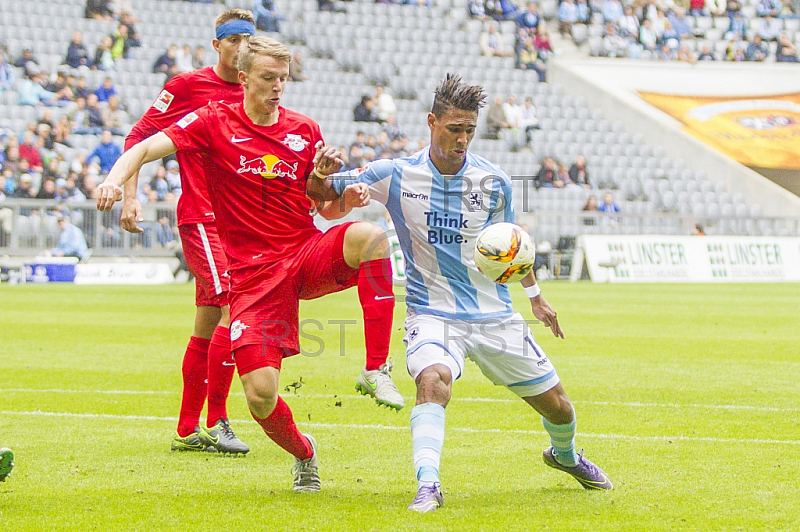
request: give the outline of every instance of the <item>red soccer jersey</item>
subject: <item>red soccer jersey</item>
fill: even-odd
[[[205,106],[211,102],[225,101],[231,103],[241,102],[243,98],[243,89],[239,83],[230,83],[218,77],[211,66],[194,71],[178,75],[169,80],[153,104],[132,129],[125,142],[125,150],[175,123],[190,112]],[[193,152],[179,152],[177,156],[180,167],[180,173],[182,184],[182,193],[178,201],[177,212],[178,225],[214,222],[214,214],[208,195],[201,155]]]
[[[310,212],[311,203],[306,194],[306,180],[312,170],[316,143],[322,139],[318,124],[307,116],[279,107],[279,121],[271,126],[256,126],[245,113],[242,104],[212,103],[203,108],[191,113],[164,131],[181,151],[199,153],[204,163],[204,172],[221,239],[230,263],[230,271],[253,265],[275,262],[292,253],[298,242],[320,232],[315,226]]]

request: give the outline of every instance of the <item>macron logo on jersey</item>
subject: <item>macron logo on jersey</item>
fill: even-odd
[[[166,90],[162,90],[152,107],[163,113],[166,112],[174,99],[174,95]]]
[[[184,129],[193,122],[199,118],[197,114],[192,112],[185,116],[179,121],[177,123],[178,126]]]
[[[404,191],[402,193],[402,197],[406,198],[415,199],[419,199],[425,201],[429,200],[429,196],[425,194],[419,193],[415,193]]]

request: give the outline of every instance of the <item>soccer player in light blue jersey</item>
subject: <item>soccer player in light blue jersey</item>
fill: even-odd
[[[612,484],[607,475],[575,449],[576,420],[574,410],[550,361],[536,341],[524,318],[512,308],[508,286],[493,283],[479,272],[473,261],[474,242],[479,232],[492,222],[514,222],[511,180],[494,163],[467,151],[476,130],[478,113],[487,96],[481,87],[464,84],[460,78],[449,74],[436,90],[433,106],[427,120],[431,135],[430,146],[406,158],[373,161],[368,167],[332,176],[328,184],[341,198],[325,204],[320,213],[327,218],[337,218],[374,199],[384,204],[392,217],[406,261],[406,329],[407,367],[417,386],[416,404],[411,415],[414,464],[418,481],[418,492],[409,509],[426,513],[443,505],[439,473],[440,457],[444,442],[445,410],[451,396],[452,383],[463,374],[465,359],[470,357],[494,384],[505,386],[540,413],[552,445],[542,453],[546,465],[571,474],[587,489],[612,489]],[[532,314],[559,338],[565,338],[553,308],[546,302],[532,272],[521,281],[530,300]]]

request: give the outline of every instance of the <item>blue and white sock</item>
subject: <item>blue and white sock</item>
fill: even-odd
[[[557,461],[564,466],[569,467],[573,467],[577,465],[578,457],[575,451],[575,446],[574,439],[576,431],[576,419],[573,415],[573,419],[571,423],[560,425],[553,424],[543,417],[542,420],[543,426],[550,436],[550,440],[554,450]]]
[[[430,485],[439,482],[439,471],[440,459],[444,441],[445,417],[445,407],[430,402],[415,406],[412,410],[410,422],[412,434],[414,465],[418,482],[418,488],[424,485]]]

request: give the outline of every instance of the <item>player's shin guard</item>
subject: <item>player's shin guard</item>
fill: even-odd
[[[575,443],[574,439],[576,431],[576,418],[573,416],[572,422],[564,425],[556,425],[551,423],[543,417],[542,422],[545,429],[549,435],[556,459],[561,465],[568,467],[574,467],[578,461],[578,457],[575,451]]]
[[[208,353],[208,402],[207,427],[213,427],[220,418],[227,418],[226,404],[235,368],[235,364],[231,352],[231,345],[229,327],[217,326],[214,332]]]
[[[361,263],[359,268],[358,285],[359,299],[362,307],[365,325],[365,340],[367,357],[366,364],[366,370],[377,370],[388,358],[394,308],[395,304],[392,282],[392,270],[390,260],[386,258]]]
[[[297,429],[290,409],[287,403],[279,396],[276,406],[272,413],[266,419],[261,419],[251,412],[252,417],[257,421],[268,437],[285,450],[299,460],[305,460],[311,458],[313,454],[313,450],[309,440],[302,435]]]
[[[207,393],[207,387],[206,382],[208,370],[208,355],[210,344],[210,340],[192,336],[187,346],[182,366],[183,384],[182,402],[177,430],[179,436],[185,437],[193,433],[195,428],[199,423],[200,416]]]
[[[438,404],[429,402],[413,407],[411,415],[411,424],[414,464],[419,486],[430,485],[439,481],[439,473],[440,459],[444,441],[445,415],[445,408]]]

